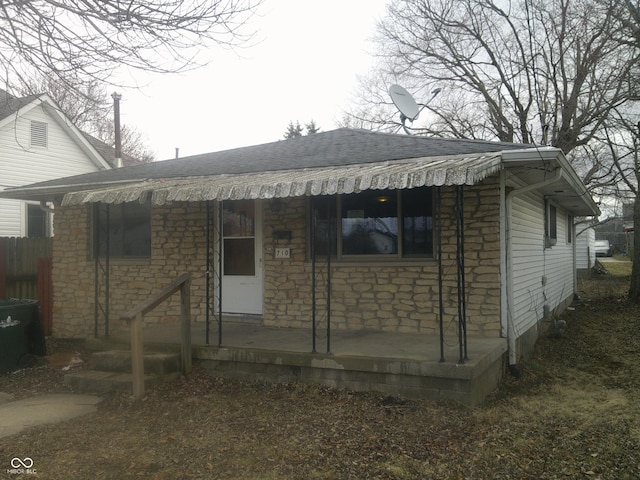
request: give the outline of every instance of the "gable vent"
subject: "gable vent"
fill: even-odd
[[[36,121],[31,121],[31,138],[30,142],[31,146],[42,147],[48,147],[48,124],[44,122]]]

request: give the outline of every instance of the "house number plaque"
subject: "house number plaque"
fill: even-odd
[[[290,248],[286,247],[288,248],[275,248],[275,258],[278,259],[289,259],[290,257]]]

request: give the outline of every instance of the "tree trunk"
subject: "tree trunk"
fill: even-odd
[[[640,227],[640,195],[636,195],[634,200],[633,219],[634,224],[633,243],[633,253],[631,281],[629,293],[629,299],[635,303],[640,303],[640,231],[635,233],[635,226]]]

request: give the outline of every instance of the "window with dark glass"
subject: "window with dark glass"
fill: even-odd
[[[550,248],[557,244],[557,210],[556,206],[551,203],[547,198],[544,205],[544,244],[545,248]]]
[[[314,242],[312,246],[315,250],[316,255],[327,255],[329,248],[333,256],[337,254],[337,222],[336,218],[337,208],[336,196],[323,196],[321,197],[314,197],[311,202],[312,208],[311,217],[312,229],[315,233]]]
[[[39,205],[33,204],[27,204],[27,220],[26,224],[27,228],[26,236],[30,238],[37,237],[43,238],[44,237],[48,237],[48,227],[49,223],[48,218],[48,213],[42,209]]]
[[[368,190],[360,193],[331,197],[317,197],[312,200],[311,218],[315,244],[316,254],[326,254],[329,245],[333,255],[342,258],[355,258],[359,256],[400,257],[425,257],[433,254],[433,244],[432,189],[426,187],[408,190]]]
[[[98,252],[102,256],[106,255],[108,242],[109,256],[115,258],[134,258],[151,256],[151,208],[150,201],[141,205],[138,201],[116,205],[96,204],[94,208],[94,252]]]
[[[404,256],[424,256],[433,254],[433,196],[430,188],[415,188],[417,189],[401,190],[401,197],[402,221],[402,251]]]
[[[385,255],[398,254],[398,206],[396,192],[387,190],[369,190],[358,194],[346,195],[342,197],[341,214],[341,231],[342,255]]]
[[[251,200],[238,200],[223,202],[223,267],[224,275],[234,275],[251,276],[255,275],[255,202]]]
[[[554,205],[550,204],[549,207],[549,237],[553,240],[557,240],[557,210]]]

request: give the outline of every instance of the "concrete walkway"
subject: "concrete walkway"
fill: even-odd
[[[91,413],[96,411],[101,398],[93,395],[65,394],[46,394],[20,400],[10,400],[10,395],[0,393],[0,439],[17,433],[29,427],[60,422]]]

